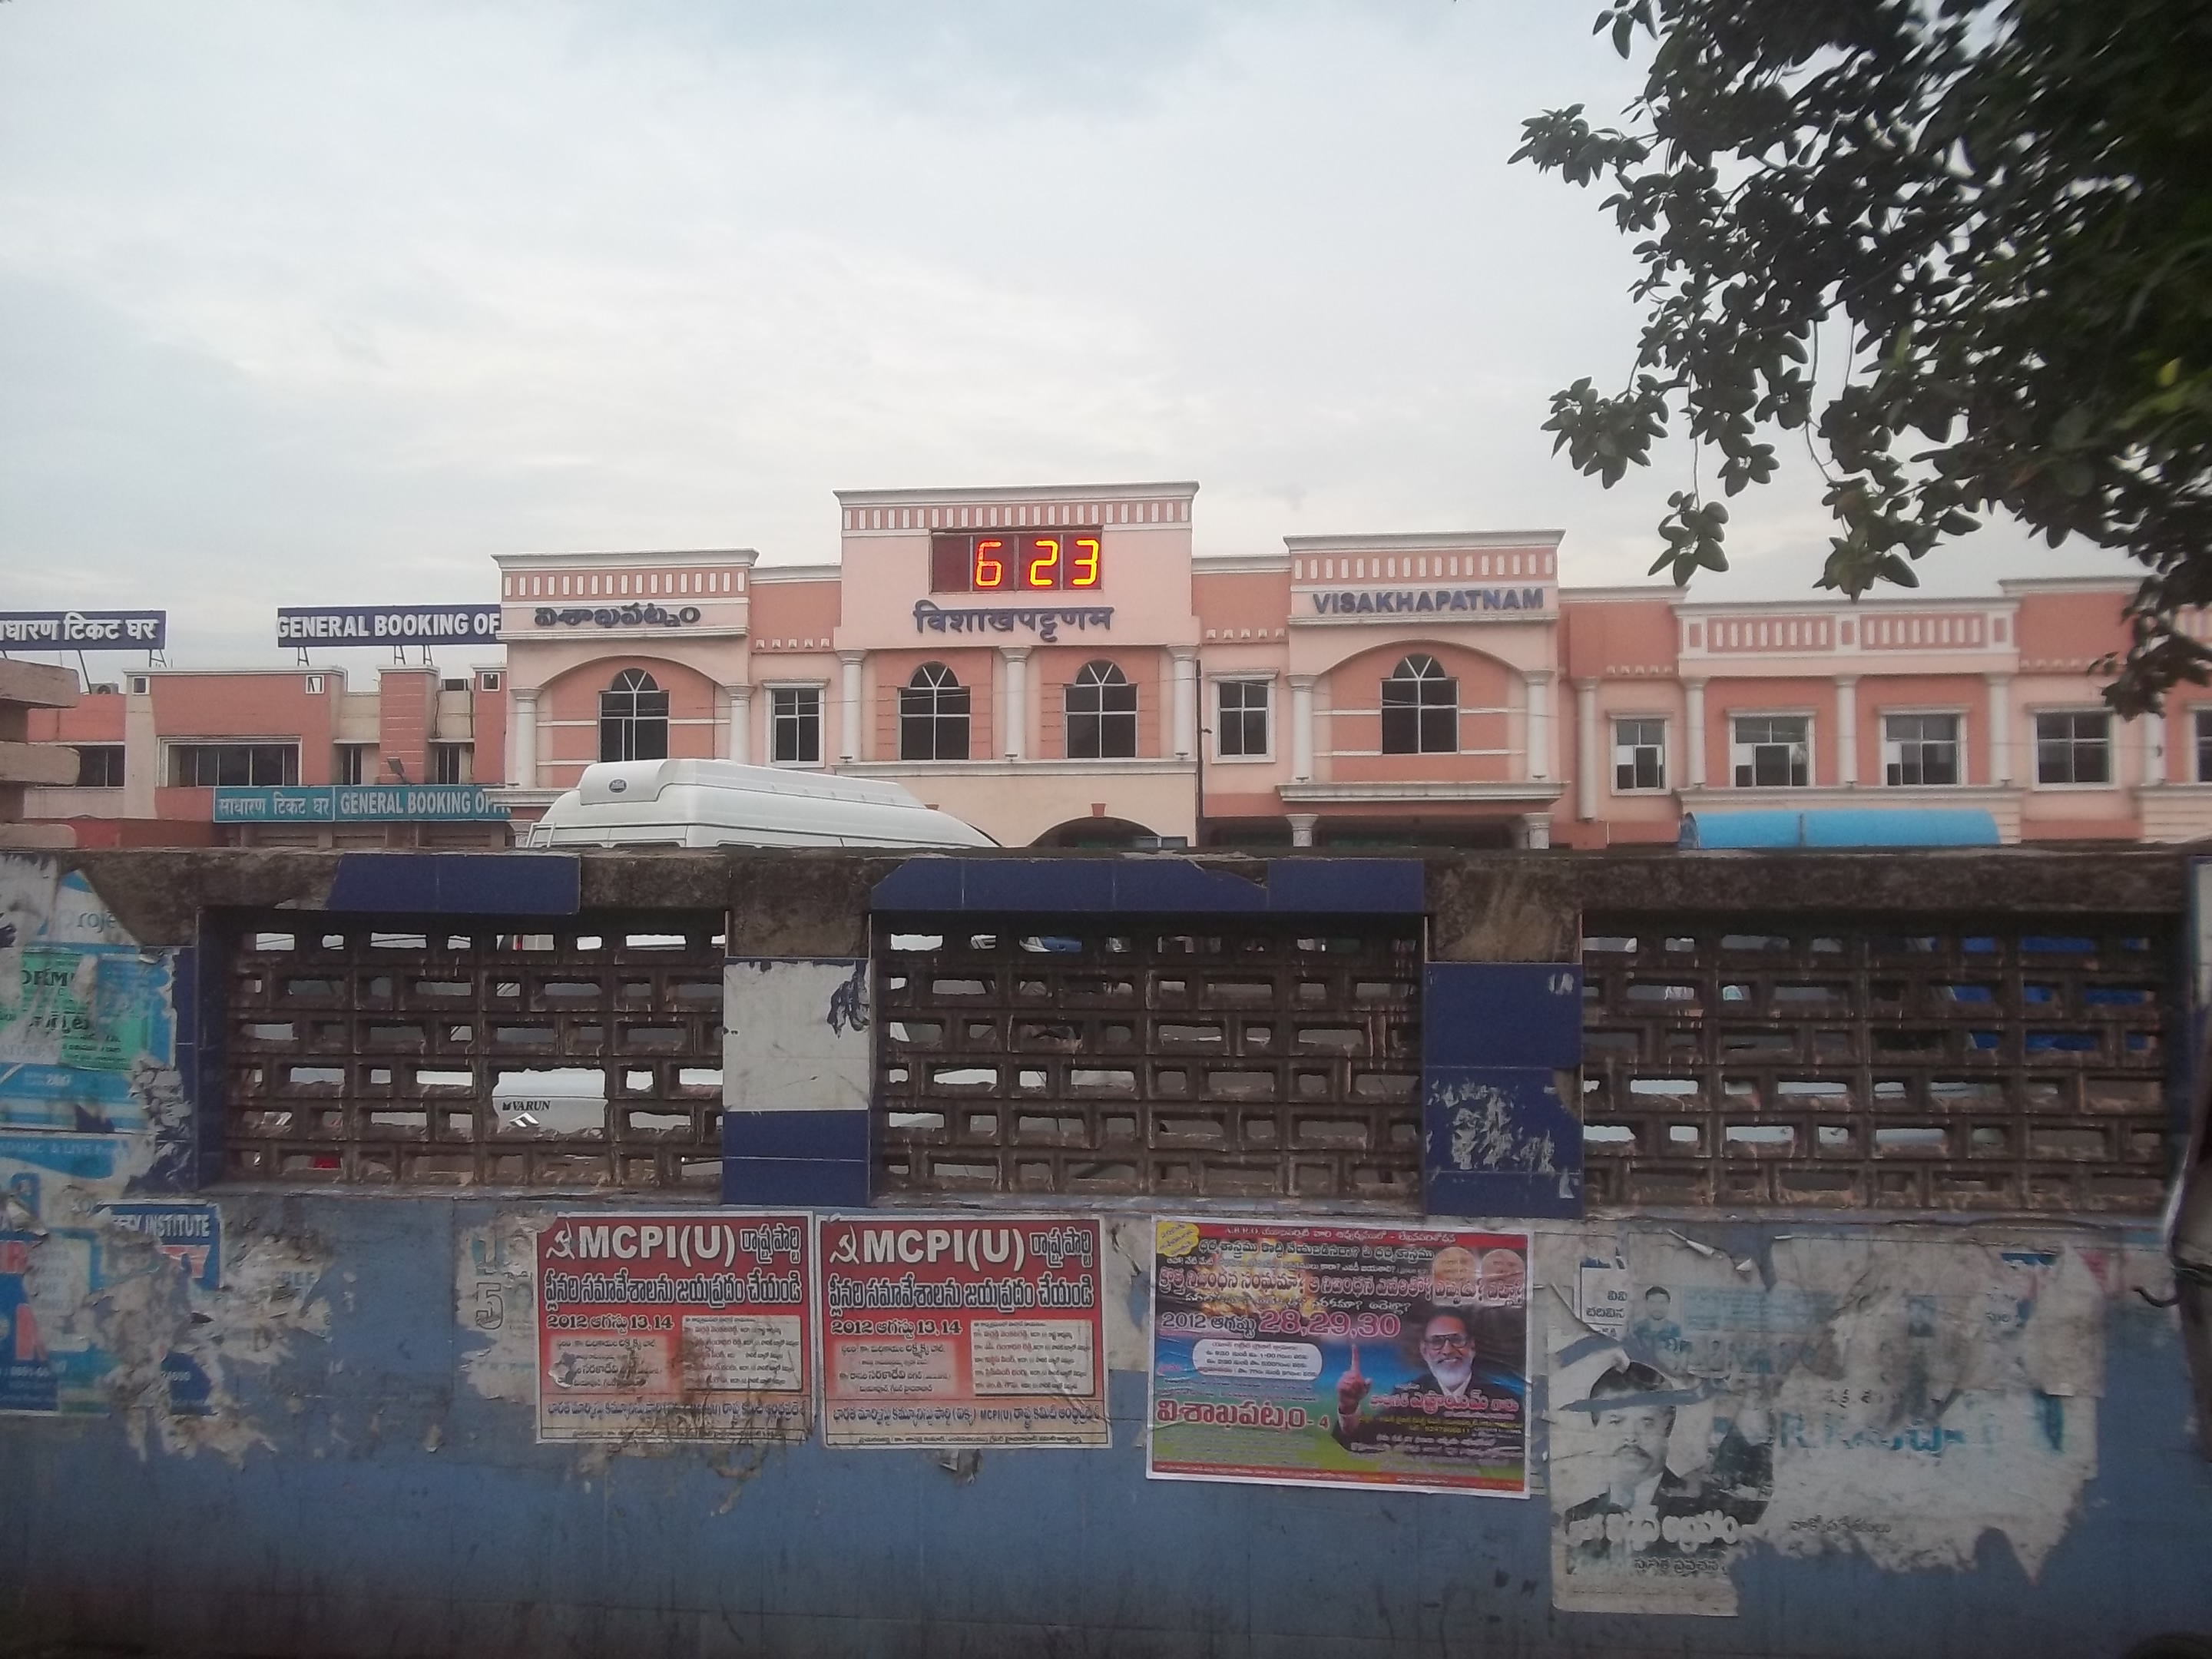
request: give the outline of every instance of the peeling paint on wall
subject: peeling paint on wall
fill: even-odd
[[[836,1110],[864,1108],[870,1099],[871,1084],[867,963],[865,960],[793,958],[732,958],[726,969],[724,1101],[731,1109],[742,1111]]]
[[[2096,1396],[2101,1392],[2106,1291],[2086,1255],[2063,1239],[1784,1237],[1759,1256],[1741,1256],[1672,1231],[1626,1229],[1547,1237],[1538,1256],[1546,1286],[1554,1605],[1565,1610],[1733,1613],[1736,1603],[1729,1564],[1747,1547],[1798,1556],[1854,1552],[1888,1571],[1971,1566],[1984,1533],[2000,1534],[2032,1579],[2071,1522],[2081,1488],[2096,1470]]]
[[[536,1400],[537,1324],[535,1260],[537,1234],[545,1218],[542,1210],[507,1212],[489,1224],[464,1230],[457,1243],[455,1290],[457,1316],[462,1344],[461,1370],[465,1384],[481,1397],[534,1407]]]

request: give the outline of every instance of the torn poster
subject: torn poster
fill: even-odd
[[[1151,1477],[1317,1486],[1379,1486],[1506,1496],[1527,1495],[1528,1239],[1524,1234],[1339,1224],[1294,1226],[1231,1220],[1156,1221],[1148,1473]]]
[[[669,1214],[597,1213],[555,1216],[538,1235],[537,1252],[538,1437],[541,1442],[598,1441],[800,1442],[811,1430],[811,1219],[807,1215],[696,1211]]]
[[[1109,1443],[1101,1290],[1103,1255],[1101,1223],[1083,1217],[823,1217],[820,1223],[825,1445],[847,1447],[1107,1446]]]
[[[1638,1231],[1545,1240],[1544,1281],[1555,1288],[1547,1345],[1554,1605],[1565,1610],[1733,1614],[1736,1603],[1729,1564],[1753,1546],[1796,1555],[1851,1550],[1890,1570],[1969,1565],[1984,1530],[2002,1532],[2032,1577],[2060,1535],[2094,1462],[2094,1395],[2101,1383],[2102,1294],[2088,1267],[2064,1245],[2012,1247],[1949,1238],[1792,1237],[1775,1241],[1764,1262],[1697,1248],[1672,1234]]]

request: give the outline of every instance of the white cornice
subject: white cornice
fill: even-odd
[[[750,580],[757,587],[760,586],[827,581],[835,583],[842,580],[842,566],[836,563],[754,567]]]
[[[1193,556],[1192,575],[1260,574],[1286,574],[1291,568],[1289,554],[1261,554],[1210,555]]]
[[[495,562],[502,571],[519,572],[572,569],[591,566],[617,569],[673,564],[682,566],[732,565],[750,568],[759,557],[756,549],[737,549],[561,552],[532,552],[494,554]]]
[[[1584,602],[1609,603],[1661,600],[1671,605],[1680,604],[1681,591],[1670,584],[1653,584],[1646,586],[1588,587],[1559,587],[1560,602]]]
[[[1445,551],[1512,548],[1557,548],[1565,532],[1555,529],[1375,535],[1298,536],[1284,538],[1286,550],[1291,555],[1307,554],[1419,551]]]
[[[2002,580],[1997,586],[2007,595],[2023,593],[2110,592],[2124,598],[2132,596],[2139,585],[2138,580],[2124,576],[2108,577],[2049,577]]]
[[[1193,499],[1200,486],[1193,480],[1150,483],[840,490],[834,492],[840,504],[848,507],[916,506],[1059,502],[1066,501],[1178,499]]]
[[[1279,785],[1278,793],[1285,804],[1425,803],[1548,802],[1558,799],[1565,791],[1564,781],[1486,781],[1315,782]]]

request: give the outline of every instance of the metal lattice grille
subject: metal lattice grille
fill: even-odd
[[[1614,916],[1584,923],[1586,1186],[1590,1202],[1626,1205],[1818,1204],[1983,1211],[2148,1212],[2160,1203],[2168,1158],[2162,1011],[2166,939],[2148,927],[1923,921],[1900,927],[1894,919],[1716,926],[1709,920]]]
[[[878,1109],[883,1119],[878,1184],[891,1191],[1176,1194],[1194,1197],[1287,1196],[1352,1200],[1417,1208],[1419,1191],[1419,1007],[1422,941],[1417,926],[1304,922],[1193,926],[1188,921],[957,918],[878,923]]]
[[[230,958],[227,1037],[227,1174],[236,1179],[340,1182],[714,1189],[719,1184],[724,945],[719,916],[586,916],[553,928],[538,920],[471,926],[276,914],[244,922]],[[536,1114],[501,1115],[493,1100],[502,1074],[514,1085],[550,1073],[567,1075],[572,1097]]]

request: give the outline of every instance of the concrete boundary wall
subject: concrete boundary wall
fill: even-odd
[[[1153,1217],[1186,1210],[1146,1201],[1053,1205],[1102,1216],[1111,1449],[922,1451],[728,1445],[537,1443],[533,1237],[556,1209],[665,1209],[669,1195],[198,1188],[212,957],[229,910],[315,912],[352,880],[335,854],[99,854],[5,873],[46,893],[46,914],[0,949],[130,987],[131,1020],[100,1004],[101,1040],[54,1054],[57,1090],[108,1090],[116,1131],[0,1129],[0,1311],[9,1318],[0,1397],[0,1604],[13,1637],[240,1654],[1105,1655],[2112,1655],[2157,1630],[2212,1627],[2201,1541],[2212,1526],[2212,1472],[2196,1449],[2168,1270],[2147,1223],[2077,1218],[1618,1211],[1537,1219],[1509,1194],[1480,1225],[1528,1235],[1530,1497],[1154,1482],[1145,1478]],[[1948,854],[1450,857],[1423,871],[1432,964],[1571,963],[1580,914],[2079,915],[2180,921],[2184,865],[2164,854],[2005,852]],[[868,957],[867,899],[901,861],[848,855],[592,855],[574,866],[583,909],[728,911],[733,957],[850,965]],[[1652,1352],[1703,1383],[1664,1402],[1667,1490],[1716,1490],[1733,1446],[1770,1448],[1754,1505],[1661,1504],[1649,1522],[1678,1548],[1607,1553],[1644,1521],[1613,1507],[1595,1376]],[[798,1045],[763,1062],[779,1077],[824,1075],[822,1116],[852,1109],[843,1058]],[[1466,1069],[1524,1065],[1522,1020],[1431,1057]],[[488,900],[465,881],[432,894],[456,915]],[[1201,860],[1204,869],[1258,878],[1251,861]],[[1725,1513],[1728,1537],[1682,1528]],[[1289,1223],[1322,1215],[1244,1206]]]

